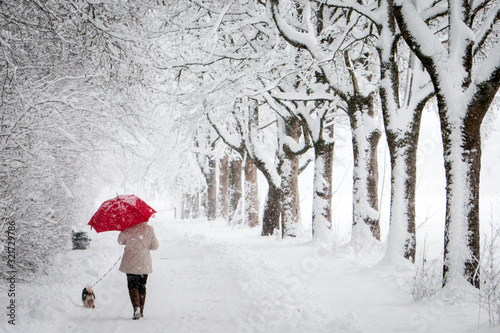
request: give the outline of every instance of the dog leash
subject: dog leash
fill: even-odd
[[[103,279],[116,265],[122,257],[124,255],[121,255],[118,259],[108,271],[96,282],[91,286],[93,287]]]

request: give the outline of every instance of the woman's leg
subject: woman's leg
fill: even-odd
[[[128,283],[129,294],[133,308],[134,312],[133,318],[134,320],[139,319],[140,315],[140,300],[139,291],[140,279],[140,275],[131,274],[127,274],[127,285]]]
[[[148,275],[146,274],[142,274],[144,275],[140,275],[138,291],[139,292],[139,296],[140,316],[143,317],[144,317],[143,312],[145,303],[146,295],[146,286]]]

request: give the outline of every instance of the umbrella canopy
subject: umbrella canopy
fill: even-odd
[[[98,232],[111,231],[122,231],[132,226],[148,221],[149,219],[156,211],[135,195],[121,195],[103,202],[99,208],[93,216],[88,224]]]

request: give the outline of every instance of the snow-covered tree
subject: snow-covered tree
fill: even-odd
[[[133,137],[140,110],[130,110],[123,96],[135,92],[129,88],[144,80],[141,61],[132,65],[132,60],[145,39],[137,38],[141,33],[141,22],[132,19],[133,13],[137,14],[137,7],[104,3],[46,1],[42,2],[20,1],[1,1],[0,6],[1,39],[0,72],[2,83],[0,142],[0,159],[2,166],[0,174],[1,208],[2,215],[0,223],[1,241],[5,240],[5,229],[11,222],[16,224],[17,249],[16,260],[19,276],[21,280],[46,269],[52,255],[69,246],[71,230],[76,224],[83,224],[93,210],[92,166],[103,150],[110,152],[115,148],[129,146],[121,140]]]
[[[219,161],[219,193],[218,197],[219,203],[219,212],[218,216],[223,218],[226,220],[228,219],[229,209],[229,156],[226,152]]]
[[[500,43],[496,41],[499,30],[500,6],[498,1],[479,1],[459,0],[437,1],[421,15],[419,9],[420,5],[408,0],[394,0],[394,4],[389,1],[404,39],[422,63],[431,78],[438,104],[442,135],[446,177],[446,211],[443,285],[452,288],[457,287],[464,278],[478,289],[480,285],[479,272],[480,250],[479,209],[479,192],[481,161],[481,124],[500,86]]]
[[[281,201],[280,178],[273,158],[269,155],[269,151],[262,142],[263,138],[262,132],[259,129],[261,122],[259,119],[259,105],[253,100],[241,99],[235,107],[237,110],[232,111],[232,117],[230,118],[223,114],[224,122],[216,121],[216,115],[209,114],[209,120],[221,138],[234,150],[244,157],[251,160],[257,169],[260,170],[268,182],[268,191],[264,207],[262,235],[272,235],[275,230],[280,230]],[[276,155],[276,151],[274,148],[270,153]],[[221,114],[217,115],[220,119]]]
[[[258,171],[256,166],[248,156],[249,155],[245,154],[244,163],[244,187],[243,191],[244,203],[244,223],[251,227],[257,227],[260,223],[260,208],[258,178]]]
[[[353,39],[351,34],[359,19],[331,9],[324,2],[308,1],[284,1],[273,0],[268,2],[269,10],[282,36],[292,45],[309,53],[312,61],[317,84],[327,84],[328,88],[321,92],[314,91],[322,96],[316,97],[307,97],[306,99],[334,100],[338,96],[344,103],[344,109],[350,117],[352,133],[354,161],[353,178],[353,223],[352,242],[355,247],[368,239],[379,236],[378,193],[376,149],[380,135],[380,130],[370,98],[376,87],[376,76],[372,75],[371,70],[365,70],[366,64],[362,64],[364,53],[357,50],[351,53],[347,48],[355,49],[356,40],[366,38],[366,31],[360,30]],[[317,198],[323,203],[318,203],[316,212],[328,211],[331,204],[329,197],[319,194]],[[338,53],[342,54],[341,59],[346,61],[345,65],[338,63]],[[321,185],[319,183],[314,185],[327,189],[330,185],[325,183]],[[327,172],[324,166],[317,165],[317,168]],[[332,161],[325,161],[328,165],[332,165]],[[323,176],[317,179],[329,180]],[[323,219],[319,213],[317,217]],[[325,191],[318,189],[320,193]]]
[[[217,158],[215,153],[217,136],[215,134],[210,128],[204,128],[200,127],[196,133],[195,139],[196,158],[200,169],[205,179],[206,193],[205,199],[203,203],[206,217],[210,220],[215,220],[217,216],[217,189],[218,185],[217,178]]]
[[[314,146],[315,160],[314,167],[313,206],[312,227],[313,239],[328,242],[331,237],[332,213],[331,211],[333,147],[334,147],[332,114],[329,103],[323,103],[323,107],[319,107],[315,101],[297,101],[298,96],[294,88],[289,89],[282,85],[280,90],[283,92],[265,96],[269,104],[275,110],[279,113],[281,118],[285,119],[294,117],[300,120],[301,127],[303,128],[303,137],[302,144],[296,141],[289,141],[287,148],[297,153],[305,149],[310,145]],[[294,101],[286,101],[289,97]],[[307,96],[306,99],[311,97]]]
[[[195,22],[190,22],[189,27],[198,27],[207,34],[195,32],[203,42],[197,42],[196,52],[191,51],[173,63],[175,67],[203,72],[200,78],[203,104],[203,110],[212,114],[215,123],[223,124],[226,120],[223,114],[232,114],[235,102],[243,100],[249,101],[248,96],[253,98],[260,85],[256,83],[260,73],[267,74],[270,70],[275,71],[275,64],[280,62],[275,45],[275,33],[265,13],[265,6],[257,1],[239,2],[217,2],[206,1],[193,3],[189,8],[196,8],[202,13]],[[279,182],[269,186],[268,204],[264,205],[263,234],[272,234],[275,229],[281,229],[286,235],[295,236],[300,232],[300,210],[298,205],[297,176],[298,168],[281,168],[281,157],[285,155],[282,151],[272,152],[271,166],[279,172],[291,170],[295,175],[289,177],[290,181],[284,183],[290,185],[294,190],[283,189]],[[251,160],[268,179],[278,182],[280,177],[275,177],[276,171],[268,172],[267,165],[254,160],[254,154],[245,153],[246,158]],[[285,200],[285,209],[292,213],[281,214],[280,191],[287,193]],[[244,107],[252,109],[254,113],[270,112],[264,107],[257,104],[257,108],[250,106]],[[291,227],[280,228],[280,220],[284,216],[283,224]],[[276,141],[276,131],[272,135]]]
[[[278,127],[278,131],[284,131],[277,136],[279,140],[278,144],[280,155],[284,155],[280,159],[280,168],[279,172],[281,179],[282,200],[281,205],[281,224],[283,237],[289,236],[294,237],[301,236],[303,227],[300,210],[299,188],[298,184],[300,171],[300,156],[310,148],[306,141],[303,145],[299,145],[303,131],[299,118],[292,114],[288,114],[284,117],[280,116],[277,117]]]
[[[399,34],[391,7],[387,1],[374,1],[363,3],[350,0],[328,1],[329,6],[346,9],[354,11],[368,19],[368,24],[374,28],[371,45],[370,47],[377,50],[379,67],[381,107],[383,113],[386,136],[391,160],[391,212],[386,259],[393,262],[402,256],[414,262],[416,250],[415,221],[416,158],[420,126],[421,114],[426,102],[433,94],[432,86],[420,63],[413,54],[409,53]]]
[[[228,222],[232,224],[239,224],[243,223],[243,215],[242,210],[243,200],[243,167],[242,158],[236,154],[232,154],[230,158],[229,165],[229,211]]]

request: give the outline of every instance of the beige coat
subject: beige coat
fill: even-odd
[[[129,228],[121,232],[118,237],[118,243],[125,246],[124,253],[119,271],[129,274],[148,274],[152,273],[152,258],[149,250],[155,250],[159,247],[159,243],[154,232],[154,228],[145,222]]]

